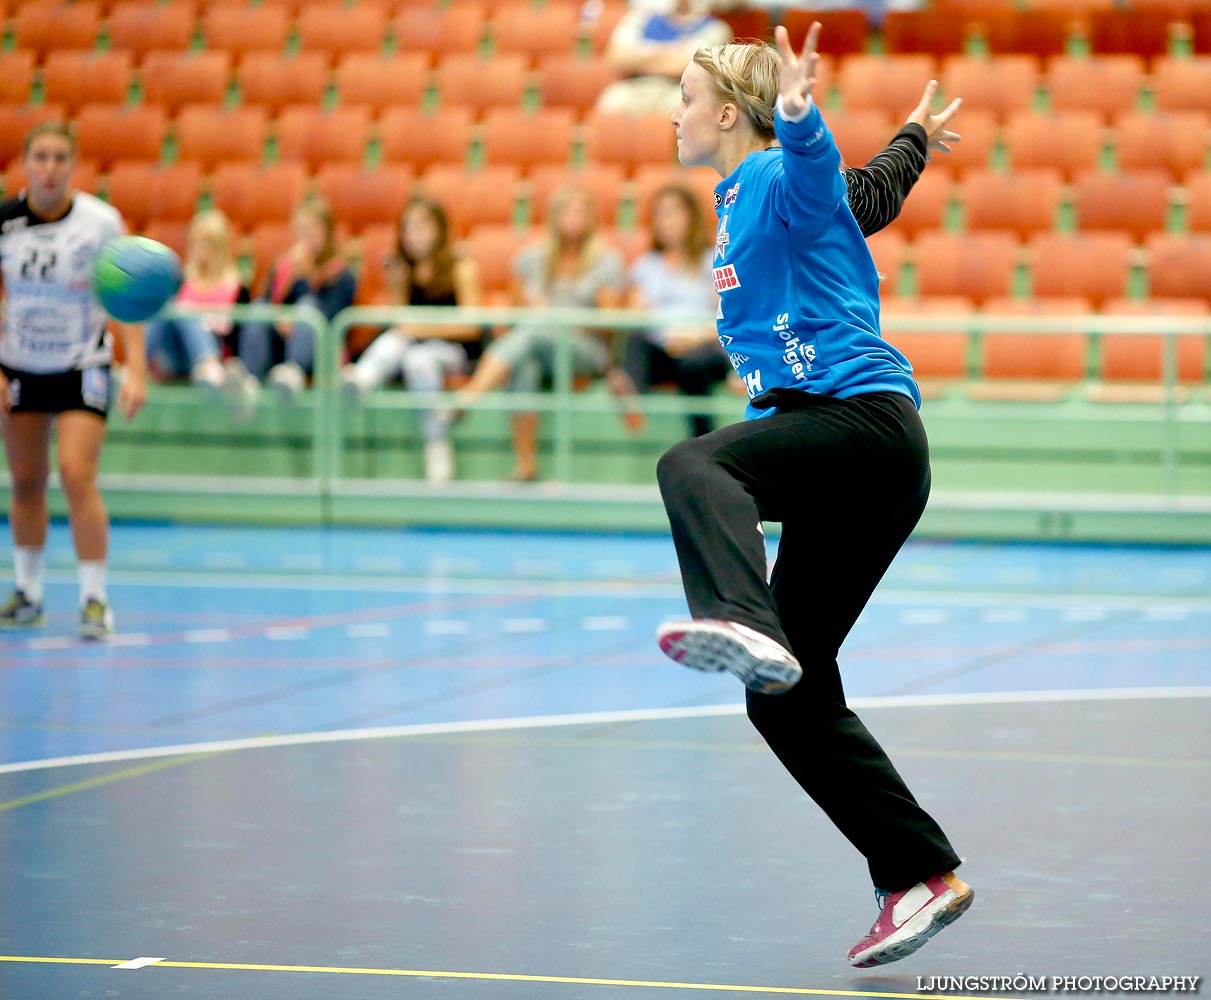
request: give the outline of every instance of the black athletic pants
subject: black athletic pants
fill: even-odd
[[[790,773],[867,860],[875,886],[895,892],[960,863],[941,828],[918,804],[875,739],[846,705],[837,660],[839,647],[925,508],[930,482],[927,439],[912,400],[897,393],[878,393],[842,399],[777,389],[761,399],[777,409],[771,416],[736,424],[677,444],[662,457],[657,471],[692,616],[741,622],[786,645],[800,661],[805,676],[788,694],[766,695],[747,692],[748,716]],[[782,523],[779,553],[768,583],[762,520]]]

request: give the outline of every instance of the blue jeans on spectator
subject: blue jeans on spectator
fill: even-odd
[[[302,323],[294,322],[291,334],[285,338],[278,332],[273,323],[263,322],[244,322],[241,326],[238,342],[238,355],[250,373],[259,378],[263,378],[273,366],[284,361],[296,363],[307,375],[313,372],[316,343],[316,330]]]
[[[153,370],[163,376],[189,375],[200,361],[219,357],[219,346],[217,338],[199,319],[189,317],[167,320],[154,320],[146,324],[144,333],[147,361]]]

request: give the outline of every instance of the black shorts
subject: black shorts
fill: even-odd
[[[31,373],[0,366],[9,383],[9,393],[12,413],[58,413],[83,410],[106,418],[110,403],[111,378],[109,365],[101,365],[82,369],[47,373]]]

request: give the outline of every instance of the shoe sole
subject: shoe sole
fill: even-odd
[[[0,621],[0,629],[11,629],[34,628],[43,626],[45,622],[44,615],[40,614],[32,618],[25,620],[6,620]]]
[[[657,638],[661,649],[667,656],[683,666],[706,673],[729,672],[742,681],[747,689],[762,694],[781,694],[791,689],[802,678],[802,669],[796,664],[762,657],[754,653],[743,639],[726,626],[703,622],[658,629]]]
[[[79,629],[78,636],[82,641],[103,641],[109,639],[113,633],[112,629],[102,626],[94,627],[82,627]]]
[[[969,909],[974,899],[974,891],[969,885],[966,892],[961,894],[952,889],[940,899],[942,906],[929,909],[916,914],[892,935],[876,946],[850,959],[850,964],[856,968],[867,968],[889,964],[912,955],[940,931],[955,921]]]

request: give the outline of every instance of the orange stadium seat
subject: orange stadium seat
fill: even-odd
[[[967,295],[978,301],[992,297],[1009,296],[1021,248],[1012,233],[986,232],[970,234],[932,232],[921,234],[913,244],[919,294],[924,296],[943,295]]]
[[[842,57],[866,52],[871,29],[866,11],[856,8],[850,9],[793,9],[784,11],[780,20],[788,32],[791,44],[797,52],[801,49],[811,24],[815,21],[821,22],[820,52],[823,56]]]
[[[1012,169],[1052,167],[1059,168],[1067,179],[1082,171],[1096,169],[1100,163],[1103,145],[1103,125],[1098,114],[1090,110],[1051,113],[1026,112],[1013,115],[1005,126],[1005,140]]]
[[[872,157],[884,149],[901,124],[883,111],[866,110],[833,116],[828,123],[844,161],[852,165],[863,165]]]
[[[530,223],[545,225],[552,196],[561,188],[570,186],[584,189],[591,195],[603,225],[612,225],[617,218],[623,195],[623,168],[618,164],[605,164],[591,161],[574,169],[555,166],[534,167],[529,178],[530,198]]]
[[[1115,0],[1032,0],[1030,8],[1060,12],[1072,19],[1082,22],[1092,11],[1108,9],[1114,5]]]
[[[1186,215],[1187,227],[1193,231],[1211,231],[1211,171],[1197,171],[1190,174],[1185,178],[1186,202]]]
[[[154,219],[169,221],[188,221],[195,213],[201,188],[201,169],[196,163],[184,162],[167,165],[151,164],[140,161],[118,161],[112,167],[107,180],[108,200],[120,210],[132,229],[138,230]]]
[[[593,106],[601,92],[611,83],[621,78],[621,73],[602,58],[587,59],[576,56],[559,55],[546,57],[539,62],[537,73],[540,96],[543,108],[566,107],[583,114]]]
[[[171,115],[186,103],[220,105],[225,99],[231,72],[231,59],[228,53],[219,51],[181,52],[149,52],[144,59],[140,72],[145,101],[165,107]]]
[[[264,5],[257,7],[235,6],[207,10],[203,17],[203,31],[206,47],[228,52],[235,59],[251,51],[268,51],[279,52],[284,49],[290,27],[290,16],[285,8],[274,5]]]
[[[279,158],[285,161],[297,160],[306,162],[313,171],[328,162],[350,162],[360,164],[364,157],[370,133],[370,111],[364,106],[352,105],[323,110],[313,105],[294,105],[283,109],[277,128],[277,148]]]
[[[1211,235],[1203,233],[1181,235],[1166,233],[1153,233],[1147,240],[1149,291],[1151,295],[1163,298],[1193,298],[1206,300],[1211,286]]]
[[[925,83],[936,76],[936,64],[932,56],[921,54],[892,56],[856,55],[843,60],[837,79],[841,90],[843,105],[847,113],[857,110],[877,110],[903,118],[916,106]]]
[[[370,226],[363,231],[357,241],[359,263],[355,305],[387,305],[384,260],[396,251],[398,235],[397,224],[393,223]],[[356,358],[382,329],[381,328],[354,328],[349,331],[349,344],[352,356]]]
[[[1026,10],[1015,9],[1007,16],[995,16],[979,19],[978,23],[969,25],[977,36],[982,37],[989,52],[994,55],[1015,54],[1027,54],[1042,58],[1058,57],[1065,52],[1073,26],[1072,19],[1066,14],[1058,11],[1030,9]]]
[[[519,53],[533,61],[547,55],[570,54],[575,51],[580,33],[580,7],[569,3],[549,4],[537,9],[527,0],[518,0],[496,7],[490,24],[495,53]]]
[[[1190,110],[1152,114],[1144,112],[1127,112],[1114,119],[1118,166],[1122,169],[1165,168],[1176,178],[1193,169],[1200,169],[1205,165],[1211,128],[1211,113]]]
[[[957,123],[955,131],[961,134],[961,141],[953,145],[948,153],[934,155],[933,161],[948,168],[958,175],[970,170],[984,170],[990,168],[1000,132],[1000,128],[993,113],[966,106],[962,110],[962,118]]]
[[[1089,341],[1088,333],[1051,332],[1036,333],[988,333],[983,335],[980,374],[986,379],[1006,379],[1073,383],[1082,381],[1086,375]],[[1045,317],[1051,315],[1087,315],[1093,312],[1088,301],[1078,297],[1035,298],[1024,300],[996,297],[985,301],[983,313],[1014,316]],[[1040,318],[1038,326],[1046,328],[1046,319]]]
[[[1168,210],[1170,178],[1163,170],[1139,170],[1110,174],[1092,172],[1078,176],[1072,188],[1078,227],[1083,230],[1119,230],[1129,233],[1137,241],[1142,241],[1150,232],[1164,230]]]
[[[1059,170],[1047,168],[1022,169],[1009,174],[986,171],[969,172],[958,187],[959,201],[963,208],[965,227],[969,230],[1000,230],[1016,232],[1020,237],[1055,229],[1063,185]]]
[[[1198,111],[1206,113],[1211,107],[1211,57],[1164,57],[1154,61],[1150,82],[1158,109],[1164,111]]]
[[[289,222],[266,222],[258,225],[251,233],[248,248],[252,261],[254,276],[253,284],[255,289],[263,289],[267,282],[268,273],[273,263],[290,245],[293,239]]]
[[[1095,111],[1107,120],[1113,116],[1135,108],[1145,79],[1143,58],[1135,55],[1124,54],[1093,57],[1062,56],[1049,61],[1045,79],[1053,111]]]
[[[173,220],[152,220],[142,229],[142,235],[167,245],[181,257],[185,257],[189,223],[185,221]]]
[[[462,250],[476,265],[481,289],[487,302],[506,303],[513,279],[513,260],[522,246],[538,237],[542,230],[519,230],[513,227],[500,225],[477,226],[463,242]]]
[[[1101,380],[1112,383],[1158,383],[1164,379],[1164,337],[1159,334],[1103,334],[1100,339]],[[1198,317],[1211,316],[1211,305],[1205,299],[1187,298],[1170,299],[1153,297],[1145,300],[1114,299],[1106,303],[1102,312],[1109,316]],[[1177,382],[1185,384],[1199,384],[1205,380],[1207,349],[1206,336],[1182,335],[1177,338]]]
[[[468,159],[472,130],[470,109],[460,107],[443,108],[431,113],[412,107],[396,107],[386,110],[380,121],[380,145],[383,158],[389,162],[405,162],[415,165],[419,169],[438,163],[465,165]]]
[[[1087,232],[1083,233],[1045,233],[1036,235],[1030,242],[1030,255],[1034,294],[1046,297],[1079,296],[1089,300],[1096,308],[1108,300],[1126,295],[1134,251],[1130,236],[1121,232]]]
[[[716,215],[714,205],[714,189],[719,180],[714,171],[708,168],[686,168],[678,166],[645,166],[637,169],[632,186],[632,195],[635,205],[635,217],[637,225],[646,226],[650,223],[652,198],[664,187],[677,186],[687,188],[697,195],[705,223],[709,231],[713,232],[716,226]]]
[[[27,2],[19,5],[12,22],[14,44],[17,49],[34,51],[40,57],[50,52],[71,49],[92,49],[96,43],[100,18],[97,4],[86,2],[63,3],[53,2]]]
[[[964,296],[928,296],[917,298],[906,298],[885,293],[881,302],[881,317],[887,318],[883,332],[884,338],[906,356],[912,365],[923,395],[937,395],[938,383],[967,378],[970,335],[963,331],[944,330],[902,331],[895,329],[895,318],[939,315],[950,316],[969,313],[974,310],[972,300]]]
[[[993,57],[951,56],[944,61],[940,82],[948,97],[962,97],[966,106],[992,111],[1004,118],[1015,112],[1033,109],[1039,79],[1038,60],[1030,55],[1006,55]]]
[[[308,177],[305,165],[298,163],[276,163],[264,166],[249,162],[221,163],[209,178],[209,188],[213,205],[223,212],[238,231],[247,232],[266,222],[287,222],[307,191]]]
[[[376,54],[382,50],[387,24],[386,6],[362,0],[355,6],[316,6],[308,4],[303,7],[298,18],[298,31],[301,48],[306,51],[322,52],[335,59],[346,53],[357,52]]]
[[[186,105],[180,110],[176,125],[178,155],[179,159],[197,161],[207,172],[222,163],[241,161],[259,163],[263,157],[266,135],[266,111],[259,107],[243,107],[235,109],[222,109],[208,106]]]
[[[413,182],[411,167],[395,165],[366,168],[354,163],[335,163],[322,166],[317,175],[316,182],[318,191],[331,205],[335,217],[355,234],[375,225],[394,224],[409,195]]]
[[[570,158],[574,135],[574,113],[567,109],[549,109],[533,113],[512,108],[488,110],[482,125],[482,150],[485,162],[492,164],[513,164],[522,168],[523,172],[540,163],[567,164]]]
[[[485,29],[485,14],[482,4],[461,0],[456,4],[442,8],[406,6],[393,22],[393,29],[399,49],[403,51],[447,55],[453,53],[473,54],[477,51]]]
[[[948,211],[955,189],[951,175],[945,166],[945,157],[935,158],[916,182],[905,201],[900,213],[889,229],[906,234],[915,235],[923,231],[946,228]]]
[[[84,105],[76,119],[77,138],[81,155],[96,159],[103,168],[119,159],[139,159],[152,162],[159,161],[167,128],[167,114],[162,108],[145,105],[133,107],[102,105]]]
[[[135,2],[120,2],[113,7],[108,20],[109,47],[115,50],[128,51],[138,58],[153,50],[186,50],[191,44],[195,21],[194,5],[190,3],[174,2],[162,4],[152,4],[135,0]]]
[[[515,166],[491,166],[472,173],[458,166],[434,166],[421,177],[413,190],[434,199],[444,206],[449,216],[453,235],[462,237],[477,226],[487,224],[503,225],[512,223],[517,200],[519,173]]]
[[[23,104],[28,100],[33,79],[34,54],[28,51],[0,52],[0,100],[4,105],[13,104]]]
[[[589,160],[601,163],[616,163],[632,171],[642,164],[667,165],[675,163],[676,136],[667,116],[662,114],[635,116],[625,114],[592,112],[586,120],[586,155]]]
[[[1131,7],[1115,7],[1092,11],[1088,16],[1087,36],[1091,52],[1097,55],[1116,53],[1132,53],[1151,60],[1164,55],[1169,50],[1175,18],[1171,12],[1161,7],[1137,6]]]
[[[18,105],[6,106],[0,117],[0,163],[7,164],[14,160],[20,161],[26,133],[35,125],[47,121],[64,121],[65,115],[63,107],[57,104],[31,105]]]
[[[373,53],[352,52],[342,57],[335,71],[339,100],[344,104],[362,104],[370,107],[376,116],[394,105],[420,105],[430,74],[428,57],[419,53],[385,56]]]
[[[327,57],[319,52],[301,52],[294,55],[259,51],[247,53],[239,63],[237,76],[243,103],[263,107],[274,116],[289,104],[321,104],[326,87]]]
[[[885,230],[874,234],[867,238],[867,244],[880,276],[880,297],[895,296],[900,290],[903,266],[907,258],[906,239],[902,234],[893,230]]]
[[[486,59],[473,55],[455,54],[442,59],[434,72],[439,101],[443,107],[457,106],[468,107],[478,112],[497,107],[520,107],[528,82],[527,60],[523,55],[506,54]]]
[[[945,10],[891,10],[886,13],[882,27],[883,50],[893,54],[925,53],[938,57],[956,55],[964,50],[966,31],[965,23]]]
[[[46,100],[63,104],[69,114],[75,114],[84,103],[121,105],[126,103],[132,74],[131,57],[129,53],[116,51],[85,51],[67,50],[51,52],[47,57],[43,71],[44,95]]]

